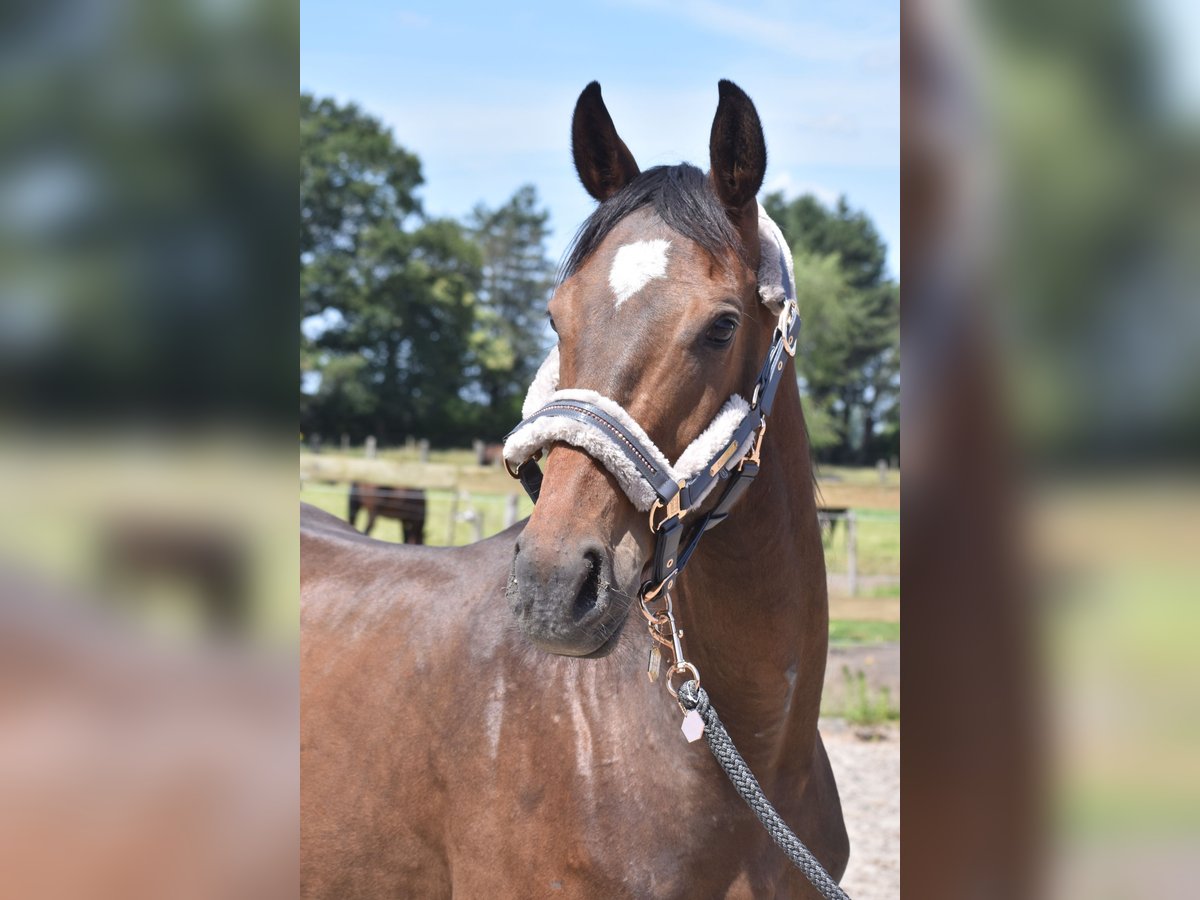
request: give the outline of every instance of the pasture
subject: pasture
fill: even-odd
[[[503,530],[510,522],[528,516],[534,507],[518,484],[498,466],[479,466],[471,449],[429,450],[424,459],[416,446],[381,449],[369,460],[360,446],[337,452],[300,453],[301,500],[345,519],[350,479],[426,489],[428,508],[425,542],[433,546],[462,545]],[[856,643],[898,640],[900,597],[900,476],[897,470],[824,466],[818,469],[818,502],[823,506],[852,509],[855,515],[858,591],[851,595],[847,578],[848,548],[846,521],[837,520],[825,547],[830,590],[832,641]],[[400,522],[380,518],[372,536],[396,543],[403,541]]]

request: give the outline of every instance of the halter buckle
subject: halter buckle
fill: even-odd
[[[681,509],[681,493],[687,482],[681,479],[677,484],[678,490],[665,505],[659,499],[655,500],[649,512],[649,524],[652,533],[657,533],[663,524],[673,517],[678,517],[681,521],[687,514],[688,510]],[[665,508],[666,512],[656,525],[655,518],[656,512]]]
[[[760,422],[754,444],[750,450],[739,464],[739,472],[748,462],[756,466],[761,464],[761,449],[766,430],[767,422],[765,416]]]
[[[783,305],[778,319],[777,328],[785,351],[791,357],[795,357],[797,350],[797,342],[795,338],[789,341],[789,329],[798,316],[798,309],[795,301],[789,299]]]

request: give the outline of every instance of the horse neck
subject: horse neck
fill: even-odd
[[[780,760],[803,764],[814,743],[827,648],[828,613],[823,550],[816,513],[811,461],[796,382],[789,378],[781,387],[764,442],[759,476],[725,521],[705,535],[679,586],[679,623],[685,632],[685,651],[699,668],[703,685],[738,746],[762,780]]]

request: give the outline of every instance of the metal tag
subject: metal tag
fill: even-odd
[[[695,710],[690,710],[685,716],[681,725],[681,730],[689,743],[694,742],[700,738],[704,733],[705,727],[702,716]]]
[[[650,652],[647,671],[647,677],[652,682],[656,681],[661,671],[662,659],[661,649],[657,641],[653,646]]]

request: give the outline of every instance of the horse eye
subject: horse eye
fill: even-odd
[[[720,318],[709,327],[704,339],[711,344],[718,346],[725,346],[731,341],[739,322],[733,315],[727,315]]]
[[[553,316],[549,313],[547,313],[547,317],[551,328],[554,333],[557,334],[557,328]]]

